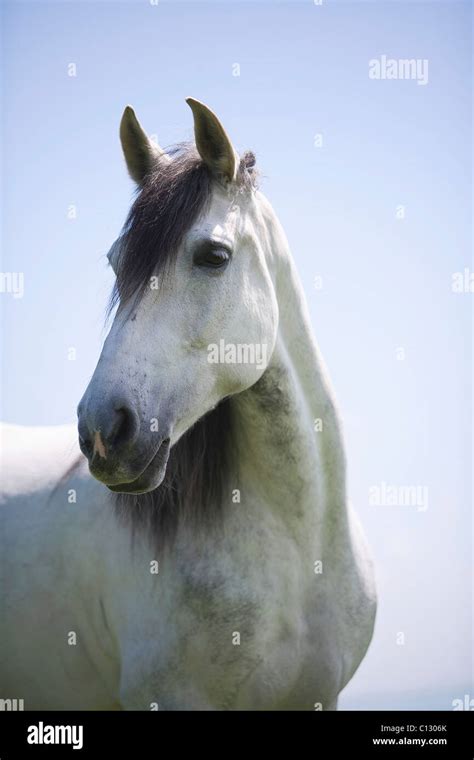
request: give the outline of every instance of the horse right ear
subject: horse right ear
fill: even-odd
[[[131,106],[126,106],[120,124],[120,138],[125,159],[128,170],[131,177],[139,185],[161,157],[169,159],[161,148],[147,136],[140,124]]]
[[[228,181],[234,181],[239,165],[239,158],[223,126],[215,114],[204,104],[189,96],[186,100],[192,111],[194,119],[195,140],[197,149],[204,163],[210,168],[212,172]]]

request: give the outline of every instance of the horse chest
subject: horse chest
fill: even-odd
[[[146,667],[135,659],[128,669],[126,653],[123,670],[127,698],[135,708],[146,709],[148,704],[155,701],[164,709],[256,709],[296,702],[298,706],[308,707],[335,690],[338,666],[331,667],[332,659],[328,652],[334,639],[331,616],[327,609],[326,596],[321,587],[318,594],[313,593],[314,575],[308,558],[297,552],[292,542],[274,535],[270,552],[264,531],[260,530],[236,548],[235,542],[214,547],[213,553],[206,556],[187,549],[178,562],[164,565],[153,607],[144,600],[148,612],[138,637],[147,642]],[[319,609],[323,614],[319,624],[315,623]],[[149,642],[152,637],[154,642],[151,652]]]

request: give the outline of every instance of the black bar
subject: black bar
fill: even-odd
[[[305,754],[317,758],[331,758],[333,753],[344,752],[343,757],[353,757],[356,753],[363,757],[451,758],[458,760],[474,758],[474,712],[419,711],[415,712],[347,712],[186,712],[65,712],[0,712],[0,760],[16,760],[25,756],[42,758],[93,757],[144,757],[157,758],[185,751],[200,755],[217,754],[220,758],[238,752],[243,760],[251,754],[254,758],[257,744],[267,755],[274,750],[280,757],[287,747],[291,758]],[[50,738],[71,743],[46,744]],[[28,743],[28,736],[32,740],[43,740],[42,744]]]

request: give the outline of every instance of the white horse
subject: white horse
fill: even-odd
[[[2,585],[0,699],[23,699],[25,709],[299,709],[335,709],[338,696],[361,662],[371,639],[376,607],[372,563],[358,521],[347,505],[344,456],[340,425],[327,375],[313,337],[304,297],[284,233],[269,203],[256,188],[255,156],[248,152],[240,159],[217,117],[202,103],[188,98],[194,118],[196,144],[167,154],[146,136],[130,107],[125,108],[120,133],[128,169],[139,190],[122,235],[108,254],[117,278],[115,301],[119,306],[95,371],[78,409],[81,456],[74,446],[71,428],[30,429],[6,425],[2,431]]]

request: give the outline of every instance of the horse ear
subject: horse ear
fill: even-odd
[[[125,159],[130,176],[136,182],[140,184],[159,159],[162,157],[169,159],[161,148],[148,137],[139,122],[132,107],[126,105],[120,124],[120,138]]]
[[[236,175],[239,163],[239,158],[225,130],[217,117],[207,106],[193,98],[187,98],[186,101],[193,112],[196,147],[203,161],[211,170],[215,174],[222,176],[229,181],[234,180]]]

